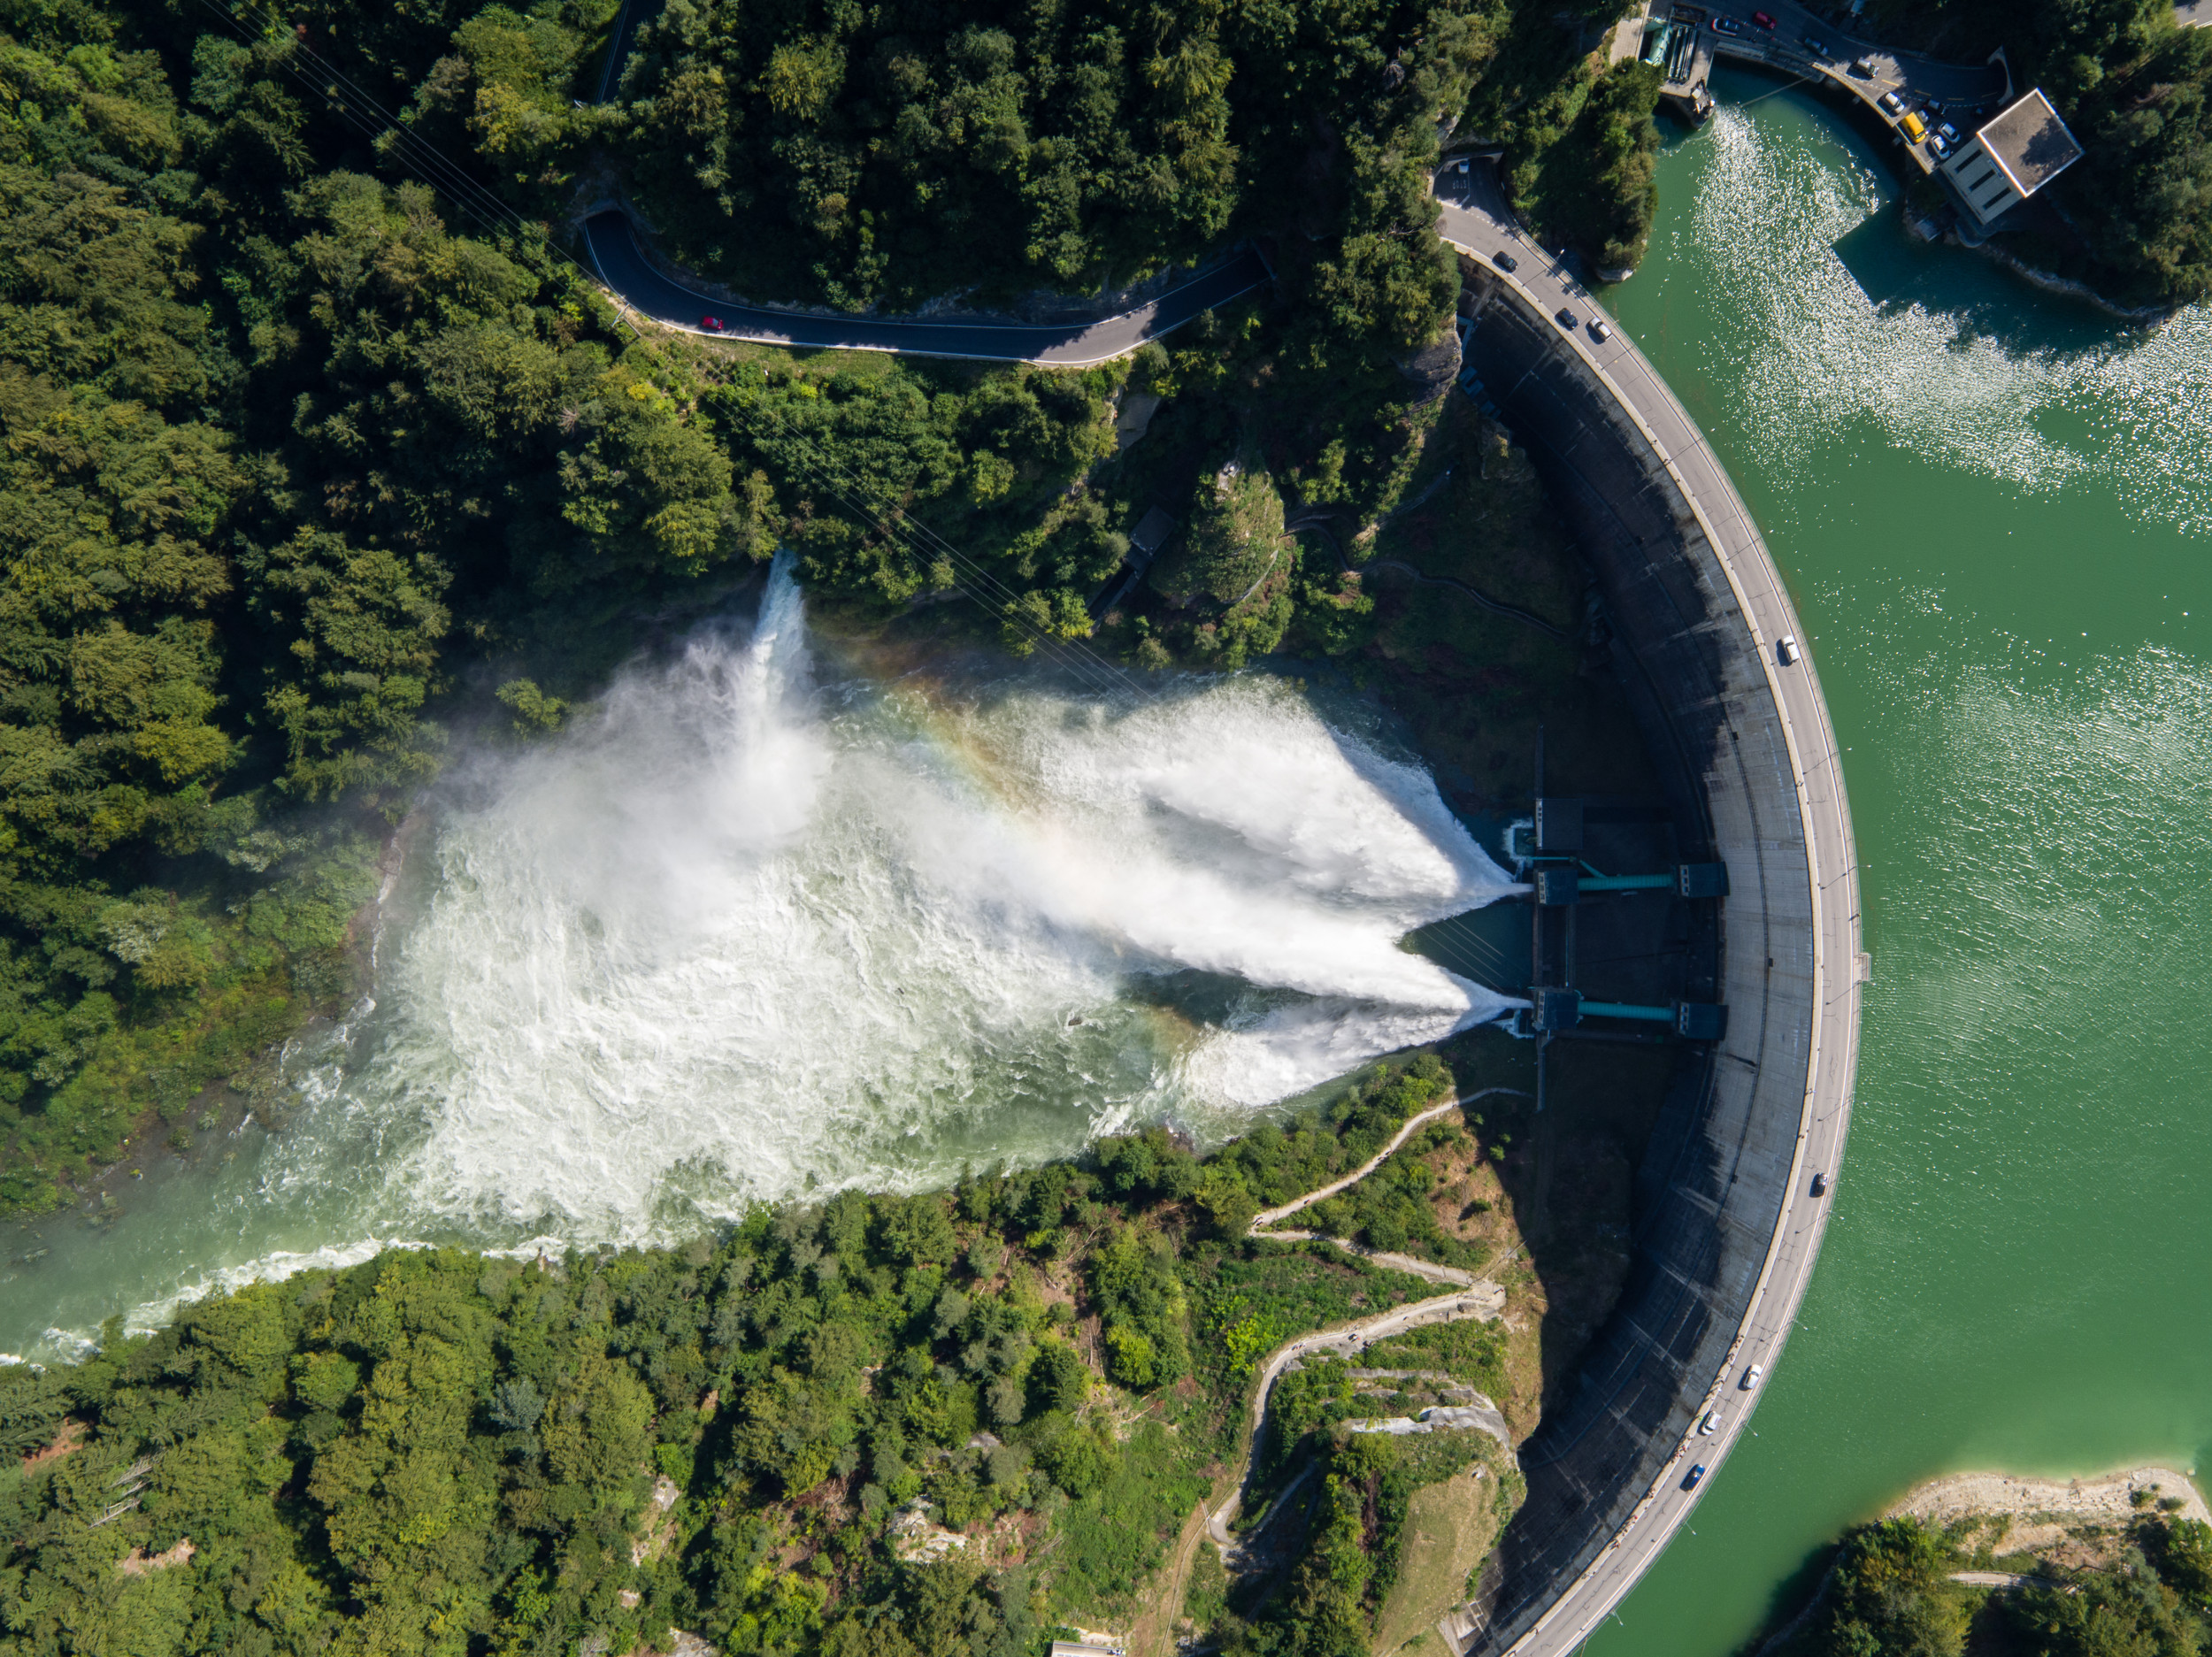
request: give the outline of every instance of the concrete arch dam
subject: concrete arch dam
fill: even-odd
[[[1727,863],[1731,882],[1711,940],[1727,1032],[1679,1071],[1637,1177],[1630,1279],[1565,1395],[1520,1452],[1529,1499],[1502,1539],[1478,1599],[1442,1625],[1457,1653],[1525,1656],[1571,1651],[1628,1592],[1690,1512],[1697,1495],[1683,1487],[1693,1463],[1716,1467],[1746,1423],[1757,1393],[1740,1385],[1751,1364],[1771,1369],[1809,1280],[1826,1213],[1810,1182],[1838,1165],[1847,1123],[1856,1048],[1861,954],[1855,852],[1835,742],[1809,655],[1778,648],[1801,631],[1765,544],[1696,426],[1632,344],[1588,330],[1597,307],[1570,274],[1523,237],[1478,176],[1445,204],[1441,233],[1462,250],[1470,330],[1464,361],[1570,518],[1599,577],[1617,672],[1638,708],[1686,853]],[[1717,1403],[1724,1422],[1709,1437],[1695,1427]]]
[[[1692,1052],[1664,1105],[1636,1181],[1631,1274],[1620,1302],[1586,1354],[1569,1395],[1520,1450],[1530,1492],[1485,1578],[1483,1594],[1442,1625],[1456,1653],[1532,1657],[1571,1651],[1632,1588],[1694,1507],[1683,1477],[1694,1461],[1716,1468],[1743,1429],[1755,1397],[1737,1386],[1749,1365],[1772,1366],[1803,1295],[1825,1223],[1811,1176],[1836,1169],[1848,1124],[1863,978],[1855,857],[1835,740],[1809,653],[1786,664],[1776,647],[1802,632],[1764,542],[1702,435],[1647,361],[1616,331],[1601,340],[1583,330],[1598,309],[1568,272],[1521,236],[1485,167],[1440,179],[1440,234],[1460,249],[1473,323],[1465,357],[1577,531],[1600,580],[1618,672],[1638,709],[1686,856],[1727,864],[1731,885],[1705,949],[1729,1016],[1724,1039]],[[733,333],[806,344],[1067,363],[1115,357],[1265,277],[1249,256],[1217,266],[1138,311],[1065,327],[1042,341],[1021,331],[912,318],[828,321],[780,312],[735,318]],[[591,257],[618,297],[681,326],[706,299],[652,266],[624,217],[610,213],[585,227]],[[626,0],[599,96],[610,97],[644,0]],[[1733,1402],[1710,1437],[1694,1426],[1724,1392]]]

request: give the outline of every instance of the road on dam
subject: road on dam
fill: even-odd
[[[1774,694],[1793,765],[1813,891],[1813,1029],[1797,1150],[1779,1219],[1748,1308],[1706,1406],[1724,1405],[1723,1424],[1709,1438],[1690,1431],[1609,1545],[1509,1650],[1513,1657],[1548,1657],[1573,1651],[1627,1593],[1689,1517],[1705,1484],[1747,1425],[1751,1411],[1740,1381],[1753,1363],[1770,1371],[1807,1288],[1825,1224],[1827,1201],[1811,1194],[1813,1175],[1838,1169],[1847,1126],[1857,1050],[1858,985],[1863,978],[1855,855],[1834,734],[1797,617],[1763,539],[1701,432],[1641,353],[1616,329],[1602,341],[1588,327],[1602,313],[1565,264],[1527,239],[1502,200],[1489,171],[1479,165],[1440,182],[1442,237],[1500,276],[1543,317],[1572,311],[1573,326],[1555,321],[1662,456],[1729,574]],[[1795,664],[1782,664],[1776,647],[1786,636],[1801,642]],[[1696,1491],[1684,1488],[1690,1468],[1701,1462],[1709,1471]],[[1508,274],[1497,256],[1516,262]]]
[[[1224,262],[1202,270],[1148,303],[1116,315],[1083,322],[1032,323],[982,318],[872,318],[771,309],[720,300],[686,287],[649,263],[626,214],[611,209],[587,219],[582,230],[588,258],[602,280],[631,307],[662,325],[701,334],[717,332],[734,339],[800,349],[834,349],[1078,367],[1112,360],[1269,280],[1269,271],[1257,252],[1247,245]],[[708,315],[722,325],[717,331],[701,326]]]

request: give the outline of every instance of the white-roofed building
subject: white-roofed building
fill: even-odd
[[[2040,89],[2033,89],[2015,102],[1976,132],[1971,140],[1942,164],[1938,173],[1980,229],[1986,229],[2008,210],[2032,196],[2086,153]]]

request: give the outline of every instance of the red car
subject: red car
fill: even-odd
[[[720,334],[726,332],[726,325],[717,317],[710,314],[702,317],[700,326],[703,331],[711,334]]]
[[[1778,27],[1777,19],[1763,11],[1755,11],[1752,15],[1752,20],[1763,29],[1772,30]]]

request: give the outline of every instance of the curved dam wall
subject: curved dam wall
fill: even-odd
[[[1813,899],[1806,825],[1780,709],[1758,642],[1719,557],[1663,457],[1590,364],[1512,285],[1463,257],[1474,325],[1465,355],[1578,533],[1600,584],[1615,665],[1633,702],[1668,792],[1684,856],[1725,862],[1732,882],[1717,918],[1717,997],[1730,1007],[1725,1039],[1706,1050],[1687,1048],[1637,1177],[1630,1275],[1620,1301],[1539,1430],[1520,1449],[1528,1500],[1504,1536],[1479,1598],[1451,1628],[1464,1652],[1500,1653],[1517,1643],[1606,1550],[1662,1477],[1717,1387],[1732,1376],[1736,1346],[1784,1213],[1807,1109],[1816,990]]]

